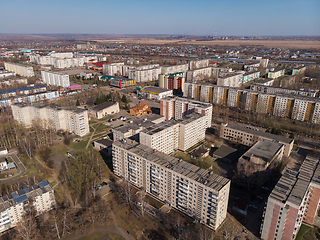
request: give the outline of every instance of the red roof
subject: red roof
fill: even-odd
[[[103,67],[104,64],[111,64],[108,62],[98,62],[94,63],[91,63],[94,65],[99,67]]]

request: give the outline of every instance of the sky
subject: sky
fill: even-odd
[[[320,0],[199,0],[195,1],[183,0],[112,0],[22,0],[0,0],[0,33],[43,34],[66,33],[99,34],[158,34],[181,35],[214,35],[217,30],[217,36],[320,36]]]

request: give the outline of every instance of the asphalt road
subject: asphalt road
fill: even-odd
[[[26,171],[26,167],[24,165],[17,156],[17,152],[12,152],[6,155],[2,155],[5,157],[11,157],[14,162],[16,165],[16,166],[20,168],[20,172],[17,175],[3,179],[0,179],[0,182],[1,184],[12,183],[13,180],[23,175]]]

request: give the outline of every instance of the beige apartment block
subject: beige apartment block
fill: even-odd
[[[42,71],[41,72],[42,81],[46,84],[49,85],[65,87],[65,88],[69,86],[70,86],[69,74],[63,74],[58,72]]]
[[[88,111],[83,109],[73,108],[65,108],[58,106],[49,106],[38,104],[34,104],[32,105],[24,103],[18,103],[11,106],[14,119],[22,124],[27,127],[31,127],[34,121],[39,123],[39,119],[43,125],[43,127],[53,127],[53,129],[57,131],[60,130],[67,131],[76,135],[81,136],[86,135],[89,131]]]
[[[240,87],[242,83],[242,81],[243,73],[228,73],[226,74],[222,74],[218,77],[217,84],[219,86],[239,87]]]
[[[212,67],[203,67],[205,68],[196,69],[187,71],[186,74],[187,81],[196,82],[206,79],[207,79],[211,78],[213,74],[213,70]]]
[[[203,59],[201,60],[191,60],[189,63],[189,70],[199,69],[200,68],[204,68],[209,66],[209,59]]]
[[[310,99],[302,98],[295,98],[292,112],[292,116],[291,118],[296,120],[303,121],[310,121],[315,108],[315,101],[310,101]]]
[[[122,76],[123,74],[123,69],[124,63],[122,62],[118,63],[115,63],[103,64],[103,74],[113,76],[117,75],[118,76]]]
[[[230,180],[171,156],[131,140],[115,141],[112,147],[114,173],[120,177],[127,179],[130,183],[143,190],[155,198],[166,203],[193,218],[203,224],[215,230],[221,225],[226,217],[229,196],[230,184]]]
[[[4,64],[6,70],[13,72],[21,76],[28,77],[32,77],[34,76],[34,72],[33,67],[30,67],[14,63],[6,62]]]
[[[174,73],[181,72],[184,74],[183,77],[185,77],[185,73],[189,70],[189,64],[183,64],[181,65],[165,66],[161,66],[161,73],[166,75]]]
[[[47,180],[33,185],[19,190],[11,193],[5,196],[0,197],[0,233],[5,231],[16,226],[23,220],[23,216],[27,211],[32,213],[35,216],[42,214],[55,208],[56,203],[55,200],[54,191]]]

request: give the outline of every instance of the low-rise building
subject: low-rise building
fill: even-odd
[[[112,154],[112,141],[108,139],[104,138],[97,140],[94,141],[94,148],[95,148],[102,152],[108,156],[111,156]]]
[[[3,155],[8,154],[8,149],[5,147],[0,147],[0,155]]]
[[[7,168],[7,162],[6,158],[2,157],[0,157],[0,171],[6,170]]]
[[[89,109],[89,116],[98,119],[100,119],[104,117],[112,114],[119,113],[120,109],[119,108],[119,104],[118,102],[108,101],[101,104],[94,106]]]
[[[271,175],[272,169],[279,165],[280,161],[282,158],[284,150],[284,145],[280,143],[267,140],[263,140],[256,143],[246,152],[238,159],[237,166],[237,180],[238,184],[249,188],[254,187],[261,187],[267,180]]]
[[[148,86],[143,88],[139,91],[141,95],[145,95],[146,98],[151,99],[160,100],[163,98],[173,96],[173,90],[172,90],[165,88],[150,86]]]
[[[279,77],[284,76],[285,72],[285,69],[279,69],[281,70],[276,70],[268,72],[268,78],[272,78],[274,79]]]
[[[260,73],[259,71],[257,72],[253,72],[245,73],[242,77],[242,83],[246,83],[254,80],[259,78],[260,77]]]
[[[265,132],[255,127],[230,122],[228,123],[222,123],[220,129],[220,137],[234,142],[248,146],[252,146],[259,141],[264,140],[275,141],[279,143],[284,145],[284,156],[288,157],[292,151],[294,140],[286,137]]]
[[[153,113],[152,112],[152,111],[147,104],[148,103],[138,103],[137,106],[130,109],[130,114],[134,116],[148,115]]]
[[[151,148],[128,139],[128,140],[113,142],[113,170],[116,175],[127,180],[132,184],[158,199],[179,210],[203,224],[215,230],[221,225],[226,217],[228,204],[230,184],[230,180],[171,156]]]

